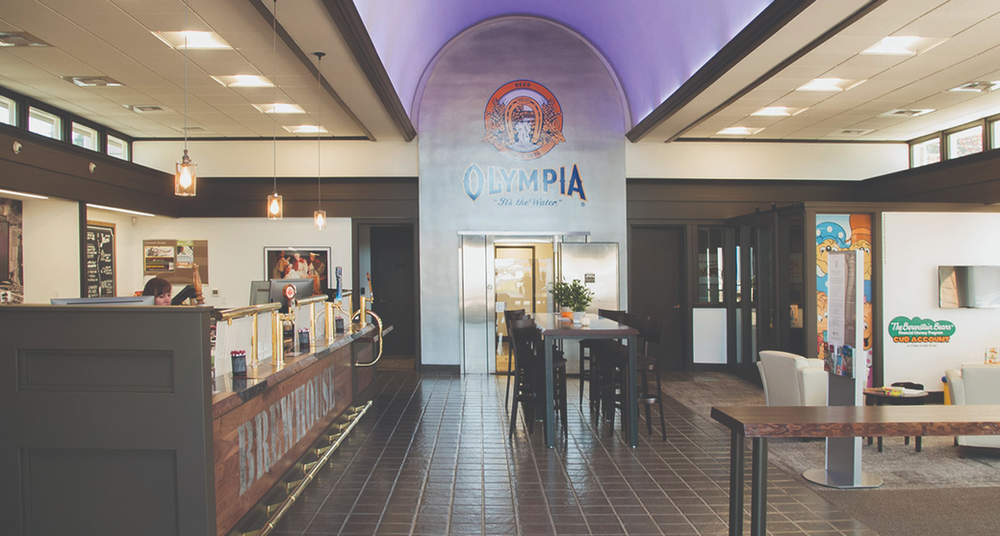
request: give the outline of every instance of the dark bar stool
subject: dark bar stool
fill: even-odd
[[[516,424],[518,403],[523,406],[529,433],[533,433],[536,407],[545,405],[544,342],[532,318],[524,318],[517,320],[513,320],[509,325],[513,340],[513,346],[516,363],[515,370],[515,386],[510,421],[510,436],[513,437]],[[568,436],[568,419],[566,377],[566,361],[561,351],[555,350],[553,355],[554,391],[554,409],[559,412],[562,423],[563,434]]]
[[[525,309],[518,309],[514,310],[504,310],[504,320],[507,328],[508,338],[508,350],[509,354],[508,358],[507,377],[504,407],[508,407],[509,401],[511,378],[513,369],[514,355],[514,346],[513,337],[511,329],[511,322],[517,320],[525,318],[526,314]]]
[[[658,405],[662,438],[666,442],[665,421],[662,402],[662,387],[657,358],[659,354],[662,337],[665,327],[665,321],[647,317],[642,319],[626,319],[635,323],[634,327],[639,330],[642,341],[637,349],[636,364],[638,374],[637,381],[638,404],[644,406],[649,436],[653,434],[651,409],[654,404]],[[622,408],[623,413],[622,420],[626,419],[624,397],[628,356],[626,352],[618,352],[611,358],[612,362],[610,369],[612,373],[611,387],[607,390],[609,411],[608,415],[613,433],[615,408]],[[655,374],[656,392],[652,393],[649,388],[649,373]]]
[[[595,356],[613,342],[606,339],[581,339],[579,343],[580,369],[579,376],[580,380],[579,399],[581,406],[584,392],[584,380],[590,383],[590,403],[592,408],[599,407],[599,399],[597,385]],[[617,321],[626,311],[598,309],[598,316]]]

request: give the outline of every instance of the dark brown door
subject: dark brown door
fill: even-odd
[[[642,316],[647,316],[666,320],[666,327],[661,346],[660,367],[665,370],[685,370],[687,347],[685,334],[686,318],[684,271],[684,227],[633,227],[630,234],[629,245],[629,312]]]
[[[393,331],[385,337],[383,351],[386,356],[416,356],[416,323],[414,283],[415,271],[413,230],[412,226],[397,226],[377,227],[373,226],[370,231],[370,237],[372,276],[372,286],[375,302],[372,309],[383,319],[384,323],[393,327]]]

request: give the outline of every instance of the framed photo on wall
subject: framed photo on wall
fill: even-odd
[[[283,247],[264,247],[265,280],[287,279],[318,278],[319,288],[324,289],[329,287],[329,283],[332,279],[330,260],[332,256],[332,248],[328,246],[287,246]]]

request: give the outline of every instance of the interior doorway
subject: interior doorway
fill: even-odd
[[[687,360],[687,312],[684,262],[685,258],[685,228],[681,226],[633,226],[630,231],[629,244],[629,312],[643,317],[648,316],[666,321],[659,366],[664,370],[685,370]]]
[[[496,347],[495,370],[497,374],[506,374],[511,370],[510,351],[507,326],[504,320],[504,312],[508,310],[524,309],[528,315],[549,311],[548,285],[553,281],[553,245],[549,243],[520,244],[497,241],[494,245],[494,280],[493,287],[495,291],[495,333]]]
[[[356,230],[357,244],[356,249],[361,257],[355,271],[355,288],[365,287],[367,282],[366,272],[371,274],[371,288],[367,294],[373,297],[372,310],[380,316],[385,324],[392,326],[392,332],[383,339],[383,357],[379,364],[381,369],[406,370],[419,369],[418,354],[418,334],[417,330],[418,312],[416,292],[417,263],[414,224],[361,223]]]

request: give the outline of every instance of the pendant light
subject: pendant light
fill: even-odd
[[[317,104],[319,109],[317,120],[317,164],[318,208],[314,212],[314,225],[316,229],[321,231],[326,229],[327,222],[326,211],[322,209],[321,180],[321,149],[322,117],[321,113],[322,107],[321,62],[324,52],[313,52],[317,59],[317,96],[319,97]]]
[[[272,109],[273,157],[273,193],[267,197],[267,218],[271,220],[281,220],[283,211],[282,196],[277,193],[276,182],[276,117],[275,110]],[[276,48],[277,0],[273,0],[273,44],[272,57],[273,61],[274,77],[272,81],[272,103],[276,103],[277,73]]]
[[[187,146],[188,129],[187,131],[188,97],[188,15],[189,9],[186,0],[185,3],[184,56],[184,95],[185,99],[184,108],[184,149],[181,161],[176,163],[174,182],[175,196],[191,197],[196,195],[197,185],[196,165],[189,156]]]

